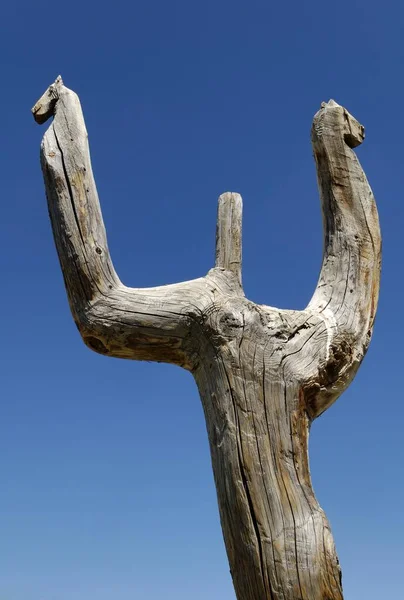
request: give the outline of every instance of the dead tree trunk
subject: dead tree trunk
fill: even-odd
[[[353,378],[369,345],[378,297],[381,243],[376,207],[370,186],[352,148],[363,142],[364,128],[342,107],[332,101],[323,103],[313,122],[312,137],[324,217],[325,243],[323,264],[318,285],[308,307],[304,311],[283,310],[255,304],[245,298],[241,282],[241,197],[234,193],[223,194],[219,200],[215,267],[204,277],[188,282],[147,289],[126,288],[120,281],[112,265],[91,166],[86,129],[78,97],[57,78],[33,108],[34,117],[40,124],[55,116],[42,141],[41,158],[52,226],[73,316],[85,343],[95,351],[109,356],[174,363],[193,372],[204,406],[223,532],[235,588],[238,600],[342,600],[341,574],[329,524],[313,493],[308,462],[308,435],[311,422],[335,401]]]

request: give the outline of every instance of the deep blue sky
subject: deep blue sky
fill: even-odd
[[[29,109],[59,73],[81,98],[89,133],[94,168],[114,263],[124,283],[136,286],[163,284],[201,276],[213,265],[217,195],[228,190],[240,192],[244,200],[244,281],[246,293],[253,301],[288,308],[303,308],[310,298],[318,277],[322,249],[321,220],[309,134],[312,118],[322,101],[333,97],[365,125],[368,138],[357,151],[377,198],[383,232],[384,254],[381,297],[372,346],[353,384],[332,408],[314,424],[309,446],[315,491],[330,520],[342,566],[346,600],[401,598],[404,530],[403,491],[403,324],[398,315],[403,303],[403,112],[404,6],[400,1],[281,2],[228,0],[90,3],[73,1],[66,3],[11,2],[2,7],[0,34],[2,152],[0,164],[2,204],[0,265],[2,276],[2,365],[0,422],[0,600],[217,600],[235,600],[219,523],[203,414],[193,377],[173,366],[118,361],[93,354],[83,345],[70,316],[50,228],[39,161],[39,143],[45,130],[34,123]]]

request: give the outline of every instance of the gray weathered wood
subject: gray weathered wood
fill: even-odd
[[[34,117],[40,124],[55,116],[42,141],[41,158],[51,220],[72,314],[85,343],[92,349],[108,356],[175,363],[193,372],[204,406],[222,527],[236,593],[238,600],[342,600],[341,573],[329,525],[313,493],[308,462],[308,435],[311,422],[331,405],[352,380],[369,345],[378,297],[380,264],[380,234],[374,197],[352,148],[363,141],[364,128],[342,107],[332,101],[323,104],[313,120],[312,137],[324,217],[325,246],[323,264],[317,288],[307,308],[302,311],[284,310],[255,304],[245,298],[241,283],[241,196],[227,192],[219,200],[215,267],[204,277],[188,282],[147,289],[126,288],[120,281],[112,265],[90,161],[87,134],[78,97],[58,78],[33,108]]]
[[[237,277],[238,281],[241,287],[241,265],[242,243],[241,230],[242,232],[242,200],[240,194],[228,192],[219,196],[216,238],[216,259],[215,266],[233,272]]]

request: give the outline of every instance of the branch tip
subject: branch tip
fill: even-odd
[[[60,95],[60,91],[63,86],[63,81],[61,76],[59,74],[54,83],[50,85],[31,110],[35,120],[39,124],[43,124],[54,115],[56,104]]]

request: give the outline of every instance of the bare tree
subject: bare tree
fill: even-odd
[[[111,262],[90,159],[86,128],[77,94],[66,88],[59,76],[32,109],[38,124],[55,117],[42,140],[41,159],[53,231],[73,317],[87,347],[108,356],[173,363],[193,372],[205,413],[222,527],[237,600],[342,600],[341,573],[329,524],[313,493],[308,462],[308,435],[311,422],[335,401],[354,377],[370,342],[378,297],[381,247],[379,225],[373,194],[353,149],[363,141],[365,129],[342,107],[332,101],[323,104],[313,120],[312,137],[324,218],[324,256],[319,282],[310,303],[304,311],[284,310],[252,303],[244,295],[241,280],[241,235],[242,201],[237,193],[224,193],[219,199],[216,245],[216,264],[205,277],[177,284],[145,289],[129,288],[121,283]]]

